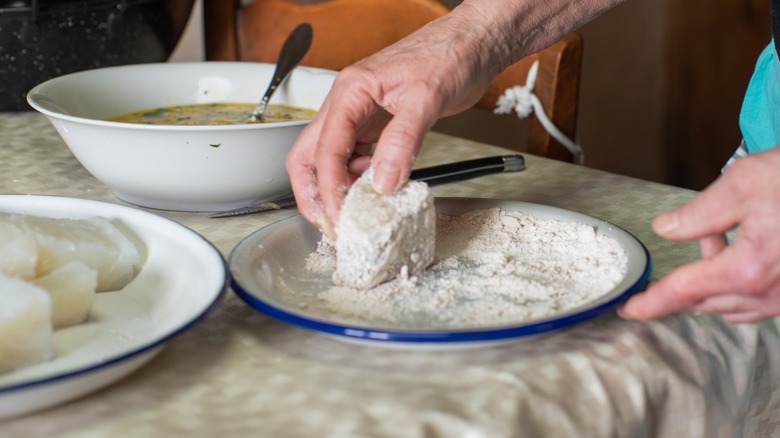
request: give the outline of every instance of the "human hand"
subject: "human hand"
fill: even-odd
[[[350,185],[369,166],[374,167],[374,188],[383,193],[392,192],[407,180],[424,135],[440,117],[457,113],[473,105],[483,95],[491,79],[506,67],[526,56],[552,44],[564,35],[624,0],[595,0],[587,2],[573,2],[566,0],[550,0],[542,2],[519,2],[515,0],[464,0],[451,12],[435,20],[401,41],[341,71],[316,117],[303,131],[288,155],[286,163],[299,210],[304,217],[332,238],[342,201]],[[372,157],[371,146],[376,143]]]
[[[721,314],[726,321],[733,323],[754,322],[780,314],[780,147],[736,160],[718,180],[686,205],[658,216],[653,223],[654,230],[662,237],[673,240],[700,240],[702,259],[679,267],[628,300],[620,311],[621,316],[630,319],[655,319],[675,312],[694,311]],[[731,245],[727,242],[724,233],[736,226],[740,226]]]
[[[392,46],[341,71],[323,105],[314,119],[301,133],[286,161],[298,207],[303,216],[331,237],[335,237],[333,231],[343,199],[349,187],[359,175],[372,164],[375,172],[374,182],[378,192],[391,193],[406,181],[425,134],[440,117],[461,111],[473,105],[485,91],[490,80],[501,68],[491,65],[479,43],[482,36],[460,15],[451,13]],[[373,142],[377,146],[371,155]]]

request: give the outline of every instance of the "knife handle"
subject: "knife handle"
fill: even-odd
[[[418,169],[413,170],[410,175],[410,179],[425,182],[430,186],[442,184],[450,182],[466,180],[486,175],[499,173],[520,171],[525,169],[525,161],[523,155],[515,154],[516,155],[496,156],[462,161]]]
[[[497,156],[468,160],[423,168],[412,170],[409,179],[426,182],[429,186],[433,186],[450,182],[461,181],[492,174],[521,171],[525,169],[525,161],[523,155],[515,154],[516,155]],[[296,206],[295,197],[291,197],[275,201],[263,203],[227,211],[213,213],[208,217],[215,218],[235,216],[291,207]]]

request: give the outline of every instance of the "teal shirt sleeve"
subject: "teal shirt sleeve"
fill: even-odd
[[[739,123],[745,143],[749,152],[752,153],[768,149],[780,144],[780,63],[773,43],[770,43],[763,51],[759,57],[754,72],[747,89],[739,117]]]

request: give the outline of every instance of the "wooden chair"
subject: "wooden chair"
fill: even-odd
[[[304,21],[311,23],[315,32],[311,48],[302,61],[302,65],[338,70],[374,53],[412,33],[430,21],[449,12],[447,7],[435,0],[330,0],[314,3],[301,3],[291,0],[257,0],[243,7],[240,0],[204,0],[204,24],[206,60],[237,60],[275,63],[282,44],[293,28]],[[528,57],[509,67],[496,78],[476,107],[491,111],[495,108],[498,97],[510,86],[525,84],[528,71],[535,60],[539,59],[539,69],[534,89],[551,121],[569,138],[575,139],[578,96],[582,51],[581,37],[577,34],[571,34],[552,46]],[[530,153],[566,161],[574,160],[571,152],[549,135],[536,118],[531,116],[528,129],[528,142],[525,150]]]

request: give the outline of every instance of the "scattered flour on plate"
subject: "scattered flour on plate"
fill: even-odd
[[[394,325],[411,324],[424,327],[484,327],[525,321],[552,316],[588,303],[607,293],[621,281],[627,272],[627,255],[616,239],[597,233],[593,227],[579,222],[539,219],[522,212],[494,208],[472,211],[456,216],[438,215],[436,226],[436,250],[434,264],[414,277],[404,276],[368,290],[334,286],[318,293],[317,297],[331,311],[343,317],[359,321],[382,322]],[[327,273],[335,268],[335,251],[326,237],[319,242],[319,248],[307,257],[305,270],[317,273]]]

